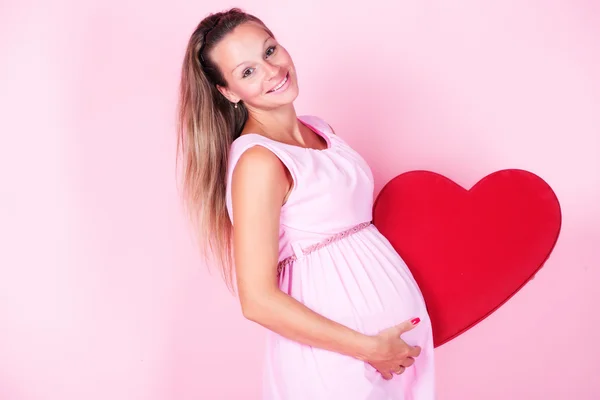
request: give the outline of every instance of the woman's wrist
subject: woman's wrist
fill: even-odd
[[[363,361],[367,361],[371,359],[373,354],[375,353],[378,346],[377,338],[374,336],[367,335],[359,333],[357,339],[356,344],[356,348],[354,358]]]

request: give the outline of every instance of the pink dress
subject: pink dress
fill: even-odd
[[[277,155],[290,172],[294,182],[294,187],[281,211],[279,237],[279,285],[282,290],[319,314],[366,334],[373,334],[414,317],[420,317],[421,321],[417,327],[402,336],[407,343],[421,346],[422,352],[414,364],[402,374],[387,382],[368,364],[351,357],[294,342],[269,331],[264,369],[263,400],[434,400],[434,364],[431,325],[421,292],[406,265],[385,237],[371,224],[374,186],[372,173],[365,160],[340,137],[332,132],[327,123],[315,116],[303,116],[298,119],[327,141],[328,147],[323,150],[308,149],[275,141],[257,134],[245,134],[235,140],[231,147],[227,191],[227,207],[232,220],[230,184],[234,166],[244,151],[256,145],[263,146]]]

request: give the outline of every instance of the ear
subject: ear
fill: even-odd
[[[216,86],[220,93],[232,103],[236,103],[240,101],[240,98],[234,94],[231,90],[225,87],[218,85],[216,85]]]

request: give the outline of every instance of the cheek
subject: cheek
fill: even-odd
[[[293,64],[292,58],[285,48],[282,48],[280,53],[281,61],[285,62],[287,64]]]
[[[262,95],[263,89],[260,80],[256,79],[251,81],[245,82],[243,84],[237,85],[236,89],[236,93],[240,96],[242,100],[250,100],[257,96]]]

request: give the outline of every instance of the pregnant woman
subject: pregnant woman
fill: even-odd
[[[421,292],[403,260],[371,222],[374,185],[370,167],[321,117],[297,115],[293,103],[299,93],[297,73],[290,55],[261,20],[236,8],[207,16],[191,35],[183,64],[180,92],[178,149],[183,168],[183,186],[187,207],[208,251],[221,263],[226,280],[237,287],[243,316],[269,329],[265,363],[263,399],[275,400],[410,400],[434,399],[434,367],[431,325]]]

